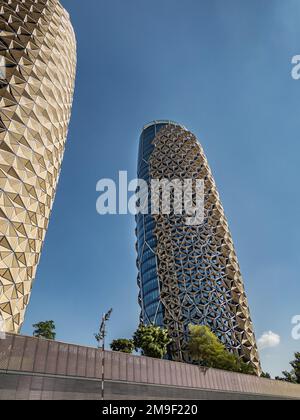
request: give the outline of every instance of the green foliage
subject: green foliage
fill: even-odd
[[[211,367],[218,358],[224,351],[224,347],[218,339],[207,326],[191,325],[189,327],[189,332],[188,351],[193,361],[196,361],[205,366]]]
[[[289,383],[300,384],[300,352],[296,352],[295,355],[295,360],[291,362],[290,363],[293,369],[289,372],[287,371],[282,371],[283,377],[277,377],[274,379],[279,380],[289,382]]]
[[[235,356],[239,361],[239,370],[237,370],[241,373],[250,375],[257,376],[257,372],[255,370],[254,366],[250,364],[246,363],[242,360]]]
[[[225,347],[211,330],[208,326],[193,325],[189,325],[189,339],[187,347],[192,360],[199,363],[202,366],[248,374],[255,374],[253,367],[240,360],[238,356],[227,351]]]
[[[110,346],[113,351],[116,351],[131,354],[133,351],[135,347],[132,339],[121,339],[123,338],[119,339],[113,340]]]
[[[142,325],[142,323],[134,334],[133,339],[134,345],[136,350],[141,349],[143,355],[150,357],[157,358],[162,358],[166,355],[167,351],[167,346],[172,342],[169,336],[167,330],[153,325]]]
[[[33,334],[34,337],[42,338],[51,340],[55,340],[56,336],[55,329],[55,325],[54,321],[50,320],[51,321],[46,321],[40,322],[36,324],[33,324],[34,331]]]
[[[267,372],[262,372],[261,377],[261,378],[270,379],[271,379],[271,375]]]
[[[294,372],[282,371],[283,377],[276,376],[275,379],[275,380],[287,382],[295,384],[297,383],[296,379],[293,373]]]
[[[295,360],[290,363],[293,369],[294,375],[295,375],[296,383],[300,384],[300,352],[297,352],[293,355],[295,356]]]
[[[99,347],[102,339],[103,339],[102,335],[98,334],[95,333],[94,336],[97,342],[97,343]]]

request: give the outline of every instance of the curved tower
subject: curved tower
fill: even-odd
[[[68,14],[57,0],[0,0],[0,170],[0,318],[4,324],[4,330],[8,332],[18,332],[23,321],[47,228],[63,157],[71,110],[76,68],[76,44],[74,32]]]
[[[138,165],[138,178],[144,179],[149,184],[151,179],[166,179],[170,181],[177,179],[204,179],[204,222],[199,225],[186,225],[184,216],[158,214],[150,215],[150,199],[148,214],[137,214],[136,219],[138,283],[140,289],[139,300],[141,308],[141,321],[167,327],[174,343],[169,357],[176,360],[188,360],[185,345],[189,324],[208,325],[229,350],[237,354],[255,367],[256,371],[260,374],[260,362],[242,278],[232,239],[223,209],[210,168],[202,148],[195,136],[184,127],[176,123],[168,121],[156,121],[144,127],[140,139]]]

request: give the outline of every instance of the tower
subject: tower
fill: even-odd
[[[76,44],[74,32],[68,14],[57,0],[0,0],[0,55],[1,63],[0,86],[0,315],[6,332],[19,332],[29,298],[50,216],[63,157],[72,104],[76,66]]]
[[[191,179],[204,181],[204,222],[197,225],[187,225],[184,220],[184,216],[173,214],[150,214],[151,198],[149,202],[148,214],[139,213],[136,217],[138,284],[140,290],[139,301],[141,308],[141,321],[146,324],[151,323],[168,329],[173,341],[170,357],[175,360],[189,360],[185,347],[189,324],[208,325],[228,349],[251,364],[260,373],[260,362],[241,273],[228,225],[212,174],[203,150],[195,136],[184,127],[176,123],[168,121],[156,121],[145,126],[140,137],[138,165],[138,178],[145,180],[149,186],[148,190],[151,197],[150,181],[154,179],[180,180]]]

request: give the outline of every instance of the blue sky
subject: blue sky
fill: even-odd
[[[232,232],[246,287],[257,337],[270,330],[281,336],[281,345],[261,351],[263,367],[274,375],[287,368],[295,350],[300,350],[300,342],[291,338],[291,317],[300,313],[299,252],[299,182],[300,82],[291,78],[291,58],[300,52],[299,0],[226,0],[89,0],[83,1],[61,0],[70,13],[78,41],[78,69],[73,111],[67,146],[54,208],[25,323],[22,332],[31,335],[33,322],[49,319],[55,319],[59,340],[94,345],[93,333],[97,330],[101,313],[112,306],[114,310],[109,326],[109,341],[114,338],[130,336],[138,324],[138,315],[133,216],[101,216],[96,213],[96,182],[103,177],[117,179],[119,170],[127,170],[131,178],[135,178],[139,131],[144,124],[154,119],[171,119],[182,123],[197,135],[203,145],[215,177]]]

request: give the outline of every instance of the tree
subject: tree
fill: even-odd
[[[245,362],[236,356],[235,356],[239,361],[239,372],[245,374],[250,375],[257,376],[257,372],[255,370],[254,366],[250,364]]]
[[[167,330],[151,324],[149,325],[142,325],[142,323],[134,334],[133,339],[134,345],[136,350],[141,349],[142,355],[155,358],[162,358],[166,355],[167,351],[167,346],[172,342],[169,336]]]
[[[293,355],[295,356],[295,360],[290,363],[293,369],[294,375],[295,375],[296,383],[300,384],[300,352],[297,352]]]
[[[229,352],[213,332],[207,326],[193,325],[189,325],[189,339],[187,347],[189,353],[192,360],[199,363],[199,365],[224,370],[249,374],[255,374],[253,367],[243,361],[236,355]]]
[[[189,354],[193,361],[198,362],[203,366],[212,367],[215,363],[219,356],[223,354],[224,350],[224,346],[222,344],[218,339],[207,326],[193,325],[189,325],[189,339],[187,347]]]
[[[271,375],[267,372],[262,372],[261,377],[261,378],[270,379],[271,379]]]
[[[275,380],[287,382],[295,384],[297,383],[297,381],[293,371],[292,372],[284,371],[282,372],[283,376],[284,377],[275,377]]]
[[[223,352],[216,360],[214,366],[216,369],[220,369],[235,372],[251,375],[255,375],[254,367],[250,364],[246,363],[242,360],[235,354],[231,353],[225,349],[225,346]]]
[[[131,354],[134,350],[135,347],[132,339],[121,339],[123,338],[119,339],[113,340],[110,346],[113,351],[116,351]]]
[[[34,331],[33,334],[34,337],[42,338],[51,340],[55,340],[56,336],[55,329],[55,325],[54,321],[50,320],[51,321],[46,321],[40,322],[36,324],[33,324]]]
[[[300,352],[297,352],[293,355],[295,356],[295,360],[290,362],[290,366],[291,365],[293,369],[289,372],[287,371],[282,371],[283,377],[277,377],[274,379],[278,380],[296,384],[300,384]]]

